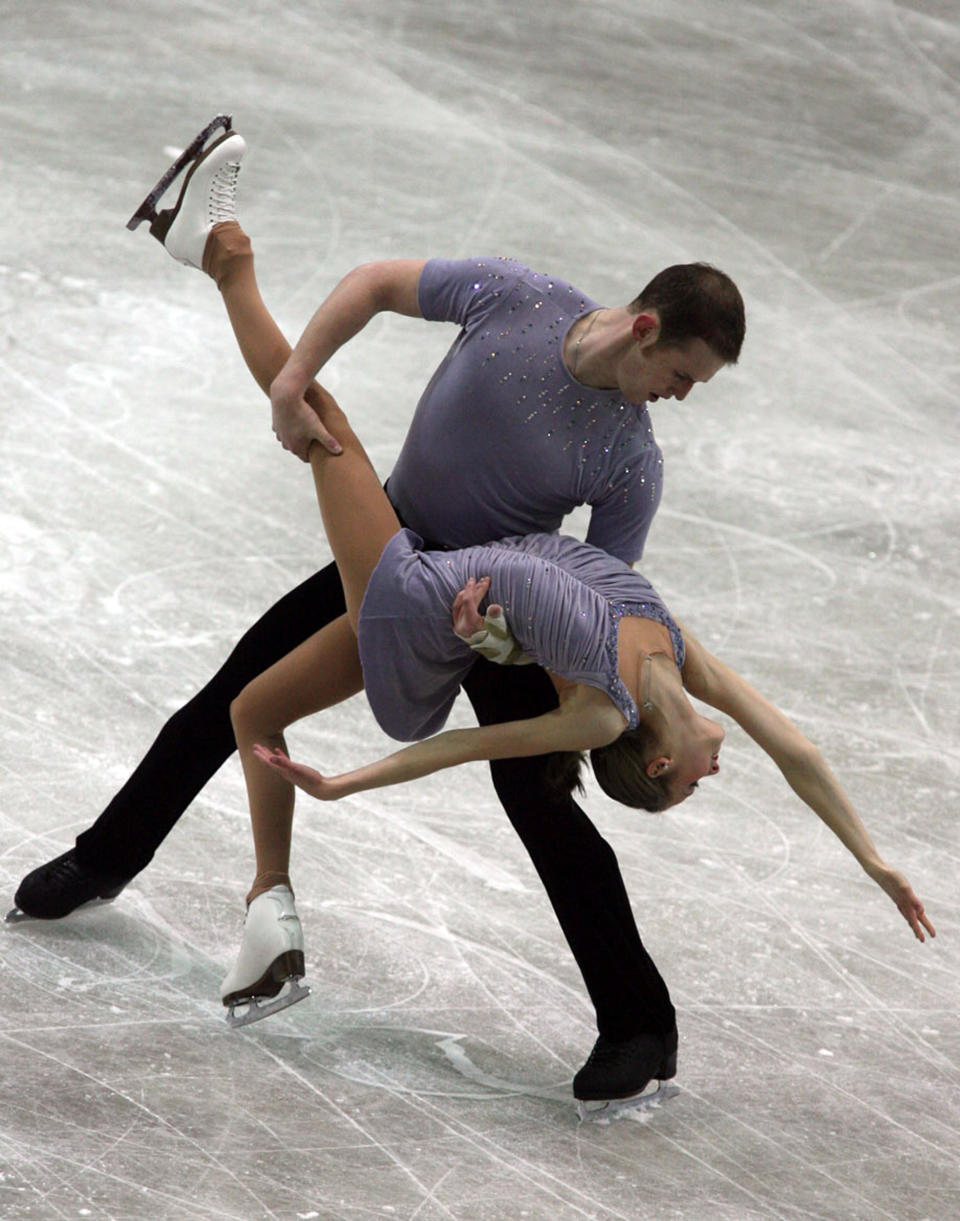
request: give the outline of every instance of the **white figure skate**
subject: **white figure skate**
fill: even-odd
[[[243,138],[231,130],[231,116],[220,115],[206,126],[161,177],[128,222],[127,227],[132,230],[145,220],[150,222],[150,231],[176,260],[202,270],[203,253],[210,231],[216,224],[236,220],[235,198],[237,177],[246,148]],[[158,212],[155,206],[170,186],[189,165],[188,171],[175,206]],[[207,145],[208,139],[222,127],[224,132]]]
[[[304,973],[303,935],[291,890],[285,886],[276,886],[256,897],[248,906],[241,948],[235,964],[221,984],[222,1003],[228,1007],[227,1022],[233,1028],[261,1020],[307,997],[310,992],[309,987],[300,983]]]

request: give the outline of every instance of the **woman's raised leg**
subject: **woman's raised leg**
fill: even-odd
[[[340,407],[315,381],[304,394],[311,406],[322,408],[324,424],[344,449],[329,463],[325,460],[332,456],[318,444],[311,446],[310,457],[325,529],[345,586],[348,611],[354,627],[368,579],[387,541],[399,529],[399,521],[381,486],[381,482]],[[255,276],[253,251],[249,238],[236,221],[215,226],[207,240],[202,269],[214,279],[222,295],[238,345],[251,374],[266,394],[291,352],[290,346],[263,302]]]
[[[203,258],[203,269],[215,282],[222,296],[233,331],[244,360],[253,377],[265,394],[269,396],[271,384],[286,362],[292,349],[262,299],[256,278],[252,245],[248,236],[237,221],[228,221],[215,226],[208,235]],[[306,391],[305,398],[314,409],[325,409],[331,399],[315,380]]]
[[[366,453],[339,406],[331,399],[324,412],[324,423],[342,445],[342,452],[334,457],[317,442],[312,443],[309,454],[318,500],[326,534],[341,576],[349,620],[356,631],[360,607],[369,579],[386,545],[400,527],[398,518]]]

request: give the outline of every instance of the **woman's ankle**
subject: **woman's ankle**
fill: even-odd
[[[222,292],[231,276],[241,269],[248,269],[252,266],[253,256],[252,245],[248,236],[236,221],[227,221],[214,226],[209,233],[204,250],[202,270],[211,277]]]
[[[257,874],[253,884],[246,898],[247,906],[260,895],[277,886],[285,886],[292,891],[289,873],[271,871]]]

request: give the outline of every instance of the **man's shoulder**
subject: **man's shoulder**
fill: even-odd
[[[422,274],[432,283],[438,285],[444,282],[467,283],[476,292],[521,283],[543,296],[549,296],[580,313],[585,308],[595,308],[597,303],[563,277],[540,271],[518,257],[506,255],[486,255],[466,258],[433,257],[427,261]]]
[[[428,259],[424,267],[424,272],[439,280],[446,279],[482,281],[512,278],[529,273],[530,269],[520,260],[508,256],[498,255],[487,255],[457,258],[443,256],[435,256]]]
[[[495,306],[498,300],[508,295],[520,280],[523,265],[512,260],[497,256],[454,259],[434,257],[428,260],[421,271],[418,286],[418,302],[422,314],[427,320],[454,321],[462,324]]]

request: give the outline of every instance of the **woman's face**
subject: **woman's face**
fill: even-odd
[[[672,805],[679,804],[694,793],[702,779],[717,774],[719,770],[719,753],[726,733],[721,725],[704,717],[698,717],[693,731],[675,752],[670,787]]]

